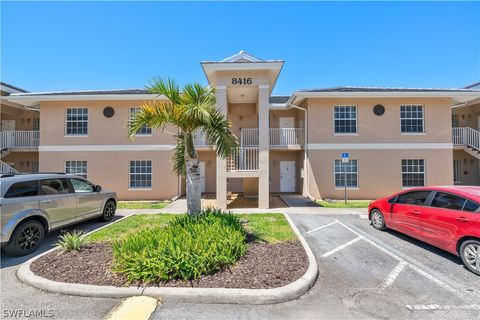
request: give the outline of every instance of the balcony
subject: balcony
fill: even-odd
[[[0,134],[0,150],[7,149],[38,149],[39,143],[40,131],[2,131]]]
[[[269,128],[269,145],[272,147],[300,147],[304,145],[304,128]],[[241,145],[244,147],[258,147],[259,143],[258,137],[259,137],[259,128],[242,128],[241,131]]]
[[[259,147],[240,147],[237,151],[233,152],[231,156],[227,158],[226,164],[227,168],[227,172],[240,171],[258,171],[259,167]]]

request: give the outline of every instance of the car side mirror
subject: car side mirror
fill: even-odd
[[[388,199],[388,203],[393,204],[396,202],[396,197],[395,197]]]
[[[96,185],[95,188],[95,192],[100,192],[102,189],[103,188],[99,185]]]

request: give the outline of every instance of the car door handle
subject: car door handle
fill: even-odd
[[[468,222],[471,220],[466,219],[468,218],[463,217],[459,217],[455,219],[460,222]]]
[[[82,199],[86,197],[82,195],[83,196],[78,196],[79,199]]]
[[[417,210],[413,210],[412,213],[415,215],[420,215],[421,213],[421,212]]]
[[[49,203],[53,200],[48,199],[47,200],[43,200],[40,202],[45,203]]]

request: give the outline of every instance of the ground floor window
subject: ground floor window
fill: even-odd
[[[152,160],[136,160],[134,161],[130,161],[130,188],[151,188],[152,182]]]
[[[354,188],[358,187],[358,167],[357,160],[351,160],[347,163],[342,163],[342,160],[337,159],[335,162],[335,188],[344,188],[346,183],[347,188]]]
[[[84,178],[87,178],[87,161],[79,160],[81,161],[76,160],[74,161],[66,161],[65,164],[65,172],[70,174],[74,174],[78,176],[80,176]]]
[[[453,160],[453,167],[454,183],[461,183],[461,166],[460,168],[461,163],[460,160]]]
[[[425,185],[425,170],[424,159],[402,159],[402,187],[417,187]]]

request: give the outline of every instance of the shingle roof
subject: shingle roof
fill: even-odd
[[[480,82],[475,82],[477,83],[474,83],[463,88],[466,89],[480,89]]]
[[[465,89],[459,89],[455,88],[451,89],[450,88],[446,89],[438,88],[410,88],[388,87],[361,87],[345,86],[340,87],[325,88],[309,89],[302,89],[297,92],[464,92],[477,91],[479,90]]]
[[[128,95],[133,94],[148,94],[149,92],[145,89],[115,89],[113,90],[93,90],[71,91],[44,92],[21,93],[13,94],[11,95],[22,96],[38,96],[59,95],[99,95],[122,94]]]
[[[29,92],[25,90],[20,88],[4,82],[0,82],[1,85],[8,87],[14,90],[19,91],[24,93]]]
[[[272,96],[270,97],[269,98],[269,103],[280,104],[286,103],[290,97],[291,96]]]

